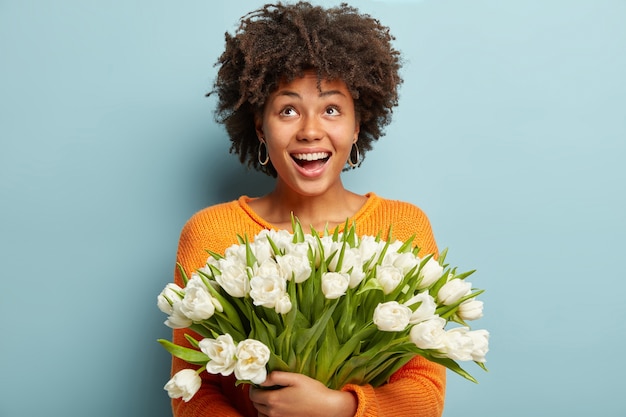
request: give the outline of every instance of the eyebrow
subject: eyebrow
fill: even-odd
[[[318,97],[326,97],[334,95],[340,95],[345,97],[345,94],[339,90],[327,90],[319,93]],[[302,97],[296,92],[288,90],[282,90],[277,93],[277,96],[286,96],[298,98]]]

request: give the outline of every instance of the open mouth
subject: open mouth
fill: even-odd
[[[329,159],[331,154],[326,152],[316,152],[314,153],[300,153],[291,155],[292,159],[301,167],[307,170],[313,170],[322,167]]]

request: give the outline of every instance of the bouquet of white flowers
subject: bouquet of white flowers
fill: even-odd
[[[185,287],[168,284],[158,297],[158,307],[169,316],[164,324],[172,328],[188,328],[201,336],[201,340],[185,335],[192,348],[183,347],[162,339],[158,340],[171,354],[199,367],[178,372],[165,386],[170,396],[188,401],[200,388],[200,372],[227,375],[234,373],[239,382],[261,384],[270,370],[283,370],[305,374],[335,389],[350,383],[379,386],[387,382],[391,375],[417,354],[444,366],[474,382],[474,378],[458,365],[457,361],[475,361],[483,370],[489,335],[486,330],[470,330],[466,322],[482,317],[483,303],[475,298],[484,291],[473,289],[471,283],[465,280],[473,271],[461,273],[445,264],[446,250],[435,261],[432,254],[420,258],[411,240],[403,242],[371,236],[356,236],[354,225],[344,228],[345,232],[320,235],[314,230],[305,235],[300,224],[294,219],[293,232],[264,230],[251,241],[242,237],[222,255],[210,252],[206,265],[189,276],[181,269]],[[452,328],[446,328],[451,321],[460,324]]]

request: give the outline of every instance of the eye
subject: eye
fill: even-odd
[[[290,106],[288,106],[286,107],[280,111],[280,115],[283,116],[289,117],[297,115],[297,114],[296,110],[292,107]]]
[[[331,116],[336,116],[340,114],[341,113],[338,107],[336,106],[328,106],[325,110],[325,114]]]

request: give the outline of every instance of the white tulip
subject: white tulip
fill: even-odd
[[[394,261],[398,255],[398,251],[404,242],[398,241],[400,240],[395,240],[389,244],[386,251],[381,264],[384,265],[392,265]],[[381,245],[381,252],[386,244],[385,241],[382,247]]]
[[[409,323],[412,312],[410,308],[395,301],[392,301],[378,304],[373,313],[373,321],[380,331],[397,332],[405,330]]]
[[[469,329],[465,327],[460,327],[449,330],[445,333],[444,342],[444,347],[439,350],[444,356],[457,361],[468,361],[472,359],[472,353],[474,344],[472,338],[469,334]]]
[[[376,278],[380,285],[382,286],[384,294],[389,294],[396,289],[404,277],[401,270],[392,265],[386,266],[378,266],[376,269]]]
[[[208,356],[210,360],[206,365],[207,372],[214,374],[220,374],[224,376],[228,376],[234,371],[236,360],[236,346],[232,338],[229,334],[219,335],[216,339],[204,338],[199,343],[200,350]]]
[[[274,307],[276,312],[280,314],[285,314],[292,310],[292,304],[291,299],[290,299],[288,294],[284,293],[282,297],[277,300],[275,305]]]
[[[323,293],[327,299],[336,299],[340,297],[345,294],[349,286],[350,278],[348,274],[335,272],[328,272],[323,274],[321,278],[322,290]]]
[[[275,308],[276,304],[283,296],[286,290],[286,281],[276,273],[273,275],[254,275],[250,281],[251,291],[250,289],[250,295],[254,304],[258,306],[263,306],[269,308]]]
[[[283,256],[277,257],[277,261],[280,268],[280,272],[284,279],[289,280],[293,279],[297,283],[305,282],[310,276],[312,271],[307,254],[288,253]]]
[[[185,288],[185,295],[181,301],[180,310],[184,315],[193,321],[201,321],[212,317],[215,312],[215,305],[212,297],[207,288],[197,275],[188,282]]]
[[[352,248],[346,243],[342,260],[341,268],[337,269],[341,249],[344,243],[336,243],[332,250],[337,250],[337,252],[331,261],[328,266],[328,270],[332,272],[349,273],[350,277],[349,287],[354,288],[364,279],[365,275],[363,271],[361,256],[361,252],[356,248]]]
[[[456,303],[463,297],[471,293],[471,283],[458,278],[454,278],[449,281],[442,286],[438,292],[437,297],[440,302],[445,305],[452,305]]]
[[[358,249],[360,253],[360,256],[363,261],[368,261],[371,259],[373,259],[375,263],[385,243],[380,241],[376,241],[375,237],[371,236],[363,236],[360,241]]]
[[[424,289],[429,287],[435,283],[442,276],[444,269],[432,256],[422,267],[420,271],[419,276],[421,280],[420,284],[418,285],[418,289]]]
[[[273,252],[272,248],[268,241],[264,240],[256,241],[249,244],[250,248],[256,259],[259,264],[260,264],[272,258]]]
[[[344,254],[344,257],[342,261],[342,265],[341,272],[349,273],[350,279],[349,287],[354,288],[361,283],[361,282],[365,277],[365,273],[363,270],[361,255],[359,250],[355,248],[347,248]]]
[[[486,362],[485,357],[489,349],[488,345],[489,337],[489,332],[486,330],[478,330],[469,332],[469,336],[471,337],[473,342],[472,354],[472,360],[483,363]]]
[[[193,321],[189,318],[181,311],[182,301],[176,301],[172,306],[173,311],[163,324],[173,329],[179,329],[186,328],[192,325]]]
[[[172,305],[177,301],[179,302],[181,299],[181,295],[183,291],[181,287],[173,283],[168,283],[166,286],[157,298],[157,305],[160,310],[164,313],[170,315],[173,313],[173,309]]]
[[[410,335],[410,339],[418,348],[425,349],[432,349],[436,350],[444,347],[444,338],[446,333],[444,329],[446,322],[443,318],[437,316],[433,318],[419,323],[411,327]]]
[[[404,304],[408,306],[411,306],[417,303],[422,303],[412,312],[410,319],[410,324],[416,324],[423,321],[431,319],[435,316],[436,307],[436,303],[433,297],[427,292],[423,292],[414,296]]]
[[[410,252],[405,252],[403,253],[398,253],[393,261],[392,265],[401,270],[403,275],[407,274],[420,263],[421,260],[412,253]]]
[[[286,230],[282,230],[276,231],[277,230],[263,229],[255,238],[255,242],[268,242],[269,245],[268,239],[271,239],[276,246],[279,250],[284,250],[288,248],[293,245],[293,235]]]
[[[265,367],[270,357],[270,352],[269,348],[259,341],[252,339],[246,339],[238,344],[236,352],[237,361],[234,369],[235,375],[238,380],[249,381],[255,384],[260,384],[265,381],[267,375],[267,371]]]
[[[340,248],[340,243],[333,241],[332,236],[324,236],[320,238],[321,248],[321,250],[318,243],[316,243],[314,247],[315,247],[317,255],[316,262],[320,260],[321,256],[320,250],[324,251],[323,252],[324,257],[326,261],[333,252],[337,251],[333,258],[334,260],[338,255],[338,251]],[[336,272],[335,270],[331,272]]]
[[[225,249],[224,258],[219,260],[219,262],[226,260],[229,262],[237,263],[242,265],[247,266],[246,245],[234,244]]]
[[[239,298],[245,297],[249,293],[250,287],[249,280],[245,264],[234,259],[222,259],[218,261],[221,274],[218,274],[214,277],[221,287],[231,296]]]
[[[479,300],[470,299],[461,303],[458,308],[457,311],[458,316],[463,320],[476,320],[483,317],[483,302]]]
[[[195,370],[189,369],[183,369],[175,374],[167,383],[163,388],[167,391],[170,398],[181,398],[187,403],[195,394],[199,389],[201,385],[201,379]]]
[[[262,277],[277,276],[281,275],[278,263],[272,259],[268,259],[263,262],[253,267],[253,275]]]

